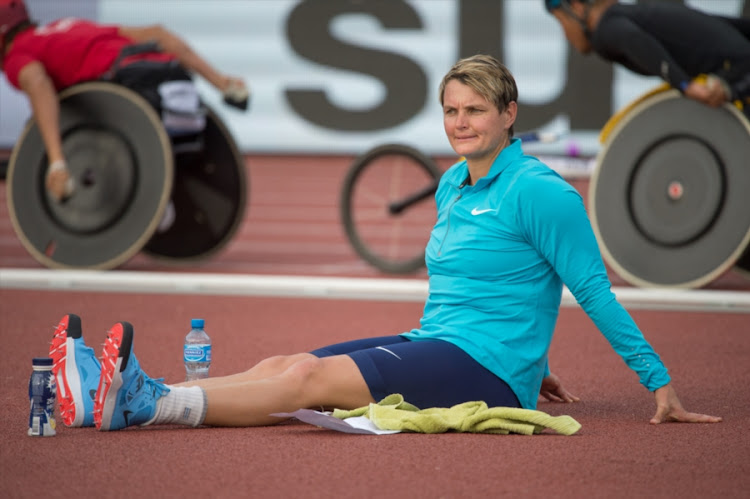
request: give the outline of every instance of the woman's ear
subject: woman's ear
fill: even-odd
[[[518,109],[516,101],[510,101],[503,112],[506,116],[506,120],[505,127],[507,131],[514,123],[516,119],[517,115],[517,111]]]

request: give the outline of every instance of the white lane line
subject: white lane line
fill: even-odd
[[[0,269],[0,289],[92,291],[142,293],[230,295],[283,297],[422,302],[427,298],[427,281],[423,279],[400,279],[267,275],[190,273],[110,270],[106,271],[36,269]],[[622,305],[629,309],[678,310],[701,312],[721,312],[750,313],[750,291],[619,288],[615,287],[613,291]],[[578,307],[569,290],[563,289],[562,303],[564,307]]]

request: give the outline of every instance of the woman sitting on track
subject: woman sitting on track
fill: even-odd
[[[551,401],[577,402],[548,368],[548,355],[565,283],[592,320],[646,388],[655,394],[656,412],[651,421],[719,422],[722,418],[684,411],[663,364],[613,293],[580,194],[540,160],[523,154],[519,140],[512,137],[517,111],[517,88],[513,76],[494,58],[480,55],[459,61],[444,77],[439,90],[447,136],[456,154],[465,158],[443,174],[436,194],[438,218],[426,250],[430,289],[420,327],[400,335],[356,340],[305,353],[267,358],[244,373],[171,385],[147,377],[133,354],[133,327],[125,321],[111,327],[99,363],[83,340],[79,317],[67,314],[55,330],[50,356],[54,357],[63,422],[71,426],[95,425],[101,430],[114,430],[134,425],[174,423],[193,425],[226,426],[270,425],[281,420],[269,414],[314,407],[354,409],[398,392],[418,408],[443,407],[480,399],[489,405],[535,409],[540,394]]]

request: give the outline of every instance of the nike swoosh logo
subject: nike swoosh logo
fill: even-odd
[[[474,208],[473,210],[472,208],[471,214],[475,216],[478,215],[489,212],[495,212],[498,210],[496,209],[482,209]]]

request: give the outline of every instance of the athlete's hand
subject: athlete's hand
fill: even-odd
[[[74,182],[66,165],[63,160],[58,160],[49,165],[46,176],[45,183],[47,189],[50,195],[57,201],[63,201],[73,194],[74,186]]]
[[[573,395],[565,389],[557,376],[551,373],[550,375],[544,378],[540,390],[540,395],[544,397],[547,400],[553,402],[562,402],[571,403],[580,401],[579,397]]]
[[[226,76],[221,86],[224,102],[243,111],[248,109],[250,96],[250,92],[246,84],[242,79],[234,77]]]
[[[718,78],[714,77],[710,77],[703,81],[692,80],[684,92],[685,96],[699,101],[712,107],[718,107],[728,100],[730,96],[726,94],[724,86]]]
[[[682,406],[673,387],[668,384],[654,391],[657,407],[656,415],[650,421],[651,424],[659,424],[665,422],[711,423],[717,423],[722,421],[721,417],[712,416],[703,414],[687,412]]]

